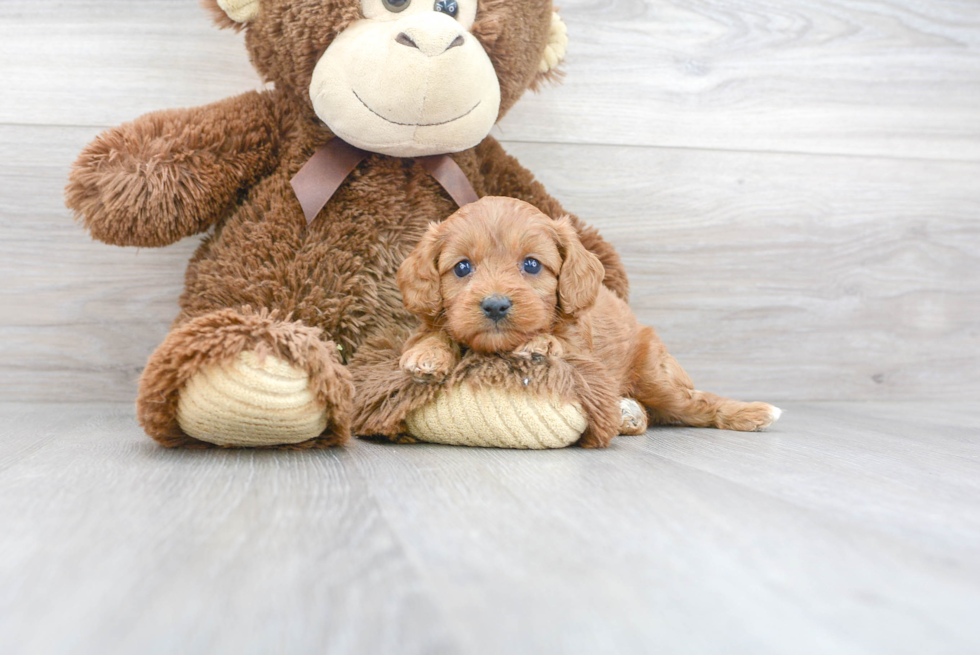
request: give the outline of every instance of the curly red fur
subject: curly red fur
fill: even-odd
[[[431,226],[419,249],[408,258],[398,276],[399,283],[411,291],[424,322],[406,342],[400,361],[406,375],[438,382],[450,374],[459,358],[447,349],[455,342],[480,353],[517,356],[559,358],[600,371],[620,396],[635,398],[648,407],[656,421],[751,431],[767,425],[778,415],[771,406],[760,403],[742,403],[695,390],[689,378],[668,353],[652,328],[641,326],[624,300],[602,286],[603,267],[598,258],[584,247],[568,219],[554,220],[525,202],[509,198],[487,197],[462,209],[441,224]],[[481,301],[497,297],[507,301],[506,315],[486,311]],[[539,271],[531,273],[520,267],[530,257],[540,263]],[[453,265],[461,260],[469,263],[469,272],[462,276],[454,273]],[[599,431],[597,439],[602,442],[607,435]],[[421,307],[428,298],[431,306]]]

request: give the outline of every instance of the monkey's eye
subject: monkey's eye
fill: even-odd
[[[383,6],[389,11],[393,13],[397,13],[402,11],[409,7],[411,0],[382,0]]]
[[[454,266],[453,271],[458,278],[462,278],[468,276],[472,271],[472,266],[469,260],[464,259],[459,262]]]
[[[456,0],[436,0],[434,7],[435,12],[441,12],[446,14],[453,18],[457,17],[458,11],[458,4]]]
[[[536,259],[532,257],[526,257],[523,262],[523,270],[527,273],[533,275],[538,274],[541,270],[541,266],[540,262]]]

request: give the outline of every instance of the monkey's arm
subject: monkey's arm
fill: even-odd
[[[278,127],[269,93],[251,92],[201,107],[154,112],[103,133],[83,150],[70,171],[65,203],[94,238],[113,245],[155,247],[168,245],[188,236],[202,232],[234,210],[240,194],[274,167],[278,153]]]
[[[596,229],[587,225],[575,216],[565,212],[558,201],[549,195],[542,184],[534,179],[533,175],[521,166],[515,158],[507,154],[493,137],[487,137],[476,149],[480,165],[479,174],[484,186],[484,194],[510,197],[526,201],[555,219],[568,214],[584,246],[598,257],[605,267],[604,285],[625,301],[628,297],[629,287],[626,272],[618,255],[612,246],[601,237]]]

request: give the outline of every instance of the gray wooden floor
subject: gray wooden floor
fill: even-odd
[[[0,405],[0,653],[39,653],[612,653],[977,653],[980,642],[980,406],[872,403],[792,404],[772,432],[757,434],[666,428],[619,439],[606,451],[523,452],[357,442],[349,448],[314,452],[194,452],[163,450],[141,435],[128,405]]]

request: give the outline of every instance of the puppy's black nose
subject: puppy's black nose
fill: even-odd
[[[505,317],[512,305],[512,301],[506,297],[498,295],[493,295],[484,299],[480,305],[485,315],[492,320],[498,321]]]

